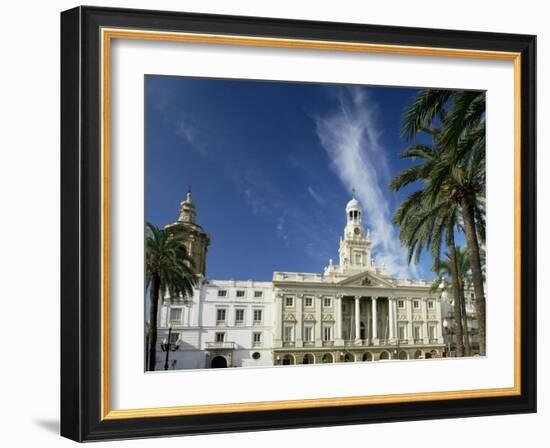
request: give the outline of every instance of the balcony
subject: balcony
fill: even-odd
[[[429,341],[430,344],[438,344],[439,342],[437,338],[430,338]]]
[[[333,347],[334,345],[334,341],[323,341],[322,345],[324,346],[322,347]]]
[[[358,340],[352,339],[354,340],[346,340],[344,341],[344,345],[349,346],[368,346],[372,344],[371,340],[367,339]]]
[[[215,341],[213,342],[206,342],[206,348],[209,349],[234,349],[236,348],[236,344],[235,342],[223,341]]]
[[[414,344],[423,344],[423,339],[421,338],[417,339],[414,339]]]
[[[295,342],[293,341],[283,341],[283,347],[295,347]]]

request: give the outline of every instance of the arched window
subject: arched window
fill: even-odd
[[[406,360],[408,359],[408,355],[406,351],[400,351],[398,355],[398,359],[401,360]]]
[[[362,360],[368,362],[373,361],[373,357],[371,353],[369,352],[367,352],[363,354]]]
[[[384,351],[380,353],[380,360],[388,360],[389,358],[389,353],[386,351]]]
[[[311,354],[305,354],[302,361],[302,364],[314,364],[314,356]]]
[[[331,353],[327,353],[323,355],[322,359],[322,363],[333,363],[333,355]]]

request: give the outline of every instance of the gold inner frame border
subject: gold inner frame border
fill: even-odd
[[[100,345],[101,367],[100,377],[101,393],[101,420],[107,420],[260,411],[393,403],[417,402],[441,400],[511,396],[521,395],[521,184],[521,53],[463,49],[313,40],[174,32],[165,32],[133,29],[101,28],[101,35],[101,177],[101,332]],[[263,47],[373,53],[405,55],[513,61],[514,65],[514,387],[467,390],[342,397],[219,404],[123,409],[111,409],[110,366],[110,183],[111,176],[110,165],[110,81],[111,43],[113,39],[122,39]]]

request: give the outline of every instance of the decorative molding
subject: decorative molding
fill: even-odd
[[[287,322],[297,322],[296,318],[295,318],[294,314],[290,313],[285,313],[283,316],[283,320]]]

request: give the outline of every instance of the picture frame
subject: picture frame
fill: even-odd
[[[91,7],[78,7],[61,13],[61,435],[80,442],[98,440],[339,425],[536,412],[536,60],[536,37],[527,35],[320,22]],[[110,365],[113,354],[110,350],[110,248],[115,236],[110,231],[111,136],[110,45],[115,39],[184,42],[218,46],[231,45],[256,48],[276,48],[355,53],[398,54],[412,57],[436,57],[512,61],[514,65],[514,179],[509,179],[514,185],[514,290],[509,292],[514,300],[514,387],[465,391],[289,400],[197,406],[176,406],[117,410],[110,407],[111,389]]]

